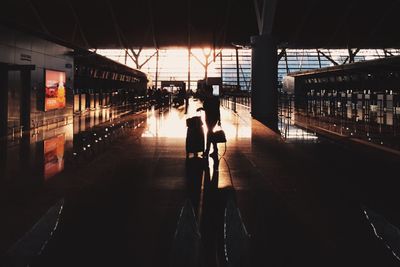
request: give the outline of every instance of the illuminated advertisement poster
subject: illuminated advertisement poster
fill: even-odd
[[[64,167],[64,154],[65,140],[65,136],[66,135],[62,134],[55,137],[48,139],[44,141],[44,176],[45,180],[46,180],[63,171]]]
[[[66,91],[65,89],[66,73],[64,72],[49,70],[45,70],[45,111],[57,109],[65,108],[66,104]]]

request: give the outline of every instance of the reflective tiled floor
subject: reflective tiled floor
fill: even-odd
[[[376,238],[362,210],[364,205],[383,215],[394,225],[400,226],[400,218],[397,214],[399,199],[396,185],[397,177],[392,175],[398,168],[399,159],[341,145],[327,139],[292,128],[286,130],[286,139],[244,114],[236,114],[222,107],[222,127],[226,132],[228,141],[226,147],[220,144],[218,159],[186,158],[185,147],[186,126],[185,119],[197,114],[198,101],[191,101],[187,115],[183,109],[150,110],[145,113],[127,117],[126,121],[114,122],[81,134],[79,143],[74,136],[69,149],[71,158],[62,163],[55,160],[62,151],[57,145],[60,139],[68,141],[68,136],[56,135],[56,139],[45,144],[54,156],[54,164],[37,166],[43,174],[43,168],[52,174],[48,181],[37,178],[35,183],[25,183],[28,178],[18,176],[25,186],[14,186],[11,191],[15,196],[2,197],[1,210],[11,220],[1,222],[5,234],[4,226],[10,229],[8,241],[15,241],[16,229],[29,229],[28,222],[44,214],[48,208],[60,199],[65,199],[57,228],[34,265],[39,266],[171,266],[171,253],[182,207],[190,199],[201,237],[198,262],[200,266],[226,266],[224,227],[226,203],[233,201],[240,211],[242,223],[250,235],[247,253],[244,262],[244,266],[395,266],[399,264],[382,242]],[[37,165],[35,158],[44,153],[42,148],[28,150],[32,156],[25,164]],[[62,173],[53,174],[54,170],[66,164]],[[11,224],[29,217],[25,225]],[[97,143],[106,141],[106,135],[111,138],[100,148]],[[29,214],[32,207],[40,207],[35,214]],[[1,250],[6,251],[8,245],[3,242]]]

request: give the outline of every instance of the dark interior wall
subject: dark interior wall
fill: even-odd
[[[8,71],[8,126],[11,127],[16,126],[20,124],[20,110],[19,103],[21,95],[21,81],[19,78],[19,72],[15,71]]]
[[[43,125],[47,122],[56,120],[68,116],[72,116],[73,108],[73,67],[74,69],[73,58],[70,54],[74,50],[49,41],[44,40],[29,34],[20,32],[0,25],[0,63],[19,65],[34,65],[36,69],[31,72],[31,82],[30,91],[31,98],[30,108],[31,112],[30,116],[31,122],[37,125]],[[66,72],[66,100],[67,98],[66,108],[44,112],[44,96],[45,88],[44,73],[45,69],[57,70]],[[9,80],[8,93],[10,101],[9,106],[9,117],[19,117],[21,98],[21,72],[17,71],[10,71],[8,76]]]

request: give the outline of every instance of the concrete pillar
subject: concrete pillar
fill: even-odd
[[[102,92],[102,105],[103,107],[107,105],[107,93],[106,92]]]
[[[80,98],[79,94],[74,94],[74,105],[73,109],[74,113],[77,112],[79,112],[80,104]]]
[[[8,71],[7,69],[0,66],[0,137],[3,136],[7,135],[8,127]]]
[[[97,109],[98,109],[99,105],[99,93],[95,93],[94,96],[94,108]]]
[[[77,109],[80,113],[82,111],[81,106],[82,108],[82,101],[80,92],[78,90],[78,99],[79,97],[78,104],[78,109]]]
[[[89,106],[90,110],[93,110],[95,107],[95,94],[91,93],[89,95]]]
[[[30,130],[31,126],[31,120],[30,122],[31,114],[31,71],[29,70],[22,70],[21,73],[21,93],[20,112],[20,116],[21,126],[23,126],[23,130]]]
[[[273,130],[278,131],[278,93],[277,88],[278,78],[277,46],[275,41],[270,35],[261,35],[251,37],[252,51],[252,96],[251,100],[252,105],[251,108],[252,116],[272,129]]]
[[[88,92],[86,92],[85,95],[85,101],[86,99],[85,104],[85,108],[86,110],[90,110],[91,106],[90,107],[91,98],[91,94]]]
[[[86,111],[86,94],[84,93],[80,93],[80,111],[82,112]]]

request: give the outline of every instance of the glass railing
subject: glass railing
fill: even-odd
[[[397,150],[400,150],[400,99],[399,95],[389,91],[378,92],[362,91],[349,91],[323,90],[321,91],[310,91],[301,99],[299,98],[295,99],[293,95],[285,94],[280,94],[279,109],[280,117],[293,122],[298,125],[302,125],[308,128],[318,129],[326,132],[336,134],[344,137],[355,138],[378,146],[382,146]]]

